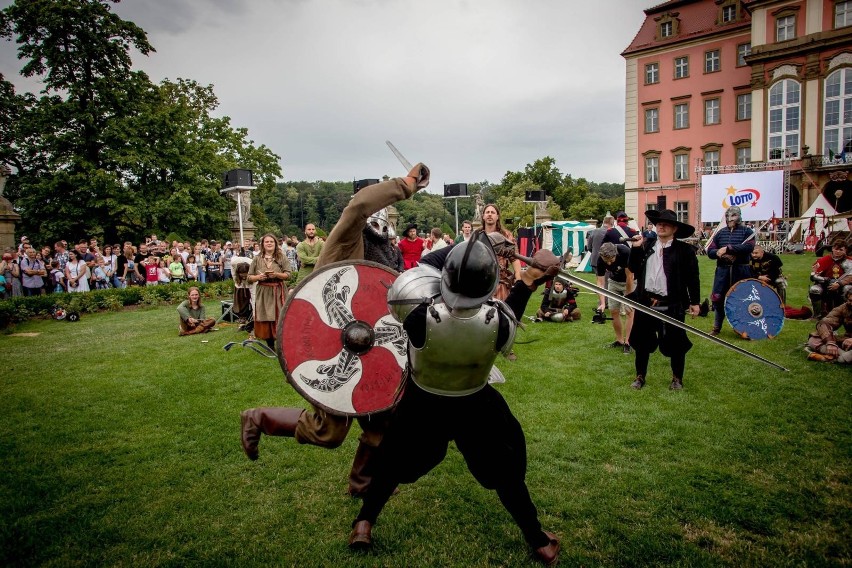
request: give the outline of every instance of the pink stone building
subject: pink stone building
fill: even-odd
[[[736,171],[751,168],[782,168],[789,173],[788,214],[798,217],[821,192],[840,211],[852,210],[852,183],[848,179],[852,169],[852,0],[672,0],[645,10],[646,19],[630,45],[622,54],[626,61],[626,120],[625,171],[626,211],[641,223],[648,208],[675,209],[680,219],[698,227],[701,177],[716,171]]]

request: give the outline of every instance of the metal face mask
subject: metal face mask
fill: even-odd
[[[728,227],[732,227],[738,224],[741,220],[741,209],[737,206],[730,206],[726,211],[725,216]]]
[[[368,219],[368,225],[377,235],[385,237],[392,237],[391,231],[388,219],[388,213],[387,208],[384,208],[372,214]]]

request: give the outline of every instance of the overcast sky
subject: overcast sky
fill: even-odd
[[[136,67],[147,72],[152,80],[188,78],[213,86],[221,104],[217,113],[231,117],[233,126],[248,128],[250,138],[280,155],[284,180],[349,180],[405,173],[383,142],[389,138],[411,162],[422,161],[433,169],[431,191],[441,191],[443,183],[499,181],[507,170],[519,170],[539,157],[553,156],[561,172],[599,182],[623,182],[625,62],[619,54],[628,46],[644,19],[643,9],[659,3],[639,0],[419,0],[125,0],[113,8],[122,17],[144,28],[157,53],[134,57]],[[0,72],[14,82],[20,68],[12,44],[1,45]]]

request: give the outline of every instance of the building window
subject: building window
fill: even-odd
[[[823,130],[824,141],[823,148],[824,154],[832,158],[844,152],[852,152],[852,68],[842,68],[829,75],[825,81],[824,123]]]
[[[658,183],[660,179],[659,176],[659,156],[651,156],[645,158],[645,179],[646,183]]]
[[[728,23],[736,21],[736,5],[728,5],[722,7],[721,19],[723,23]]]
[[[659,63],[650,63],[645,66],[645,84],[654,84],[659,82]]]
[[[689,107],[688,103],[674,105],[674,129],[684,129],[689,127]]]
[[[737,66],[740,67],[746,65],[745,57],[751,54],[751,43],[745,43],[737,45]]]
[[[840,28],[852,25],[852,1],[843,1],[835,3],[835,11],[834,28]]]
[[[652,109],[645,109],[645,132],[648,133],[659,132],[659,111],[656,107]]]
[[[794,157],[799,155],[800,109],[800,88],[799,83],[791,79],[787,79],[778,82],[769,89],[769,119],[768,123],[769,153],[769,160],[781,159],[785,157]]]
[[[786,16],[780,17],[776,20],[776,41],[779,42],[790,40],[795,38],[795,27],[796,19],[794,15],[790,15]]]
[[[721,115],[720,108],[720,99],[716,98],[711,99],[704,100],[704,115],[705,125],[710,125],[719,124]]]
[[[712,50],[705,53],[705,73],[709,73],[716,72],[720,71],[721,67],[721,63],[720,50]]]
[[[675,58],[674,65],[674,78],[677,79],[684,78],[689,76],[689,65],[688,56],[681,57]]]
[[[678,181],[689,180],[688,161],[688,154],[676,154],[674,157],[674,179]]]
[[[737,120],[747,120],[751,119],[751,93],[745,93],[747,94],[737,95],[737,114],[736,116]]]
[[[667,21],[660,24],[659,33],[661,38],[667,38],[673,36],[673,24],[671,21]]]
[[[682,223],[689,224],[689,202],[685,201],[675,201],[675,211],[678,221]]]
[[[741,166],[746,165],[751,162],[751,150],[750,146],[744,146],[736,148],[736,164]]]
[[[704,152],[704,168],[713,168],[715,172],[718,169],[720,164],[720,154],[719,150],[709,150]]]

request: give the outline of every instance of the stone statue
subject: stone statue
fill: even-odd
[[[481,226],[482,219],[482,215],[485,207],[485,203],[481,192],[474,193],[475,203],[475,208],[474,223],[478,222]]]

